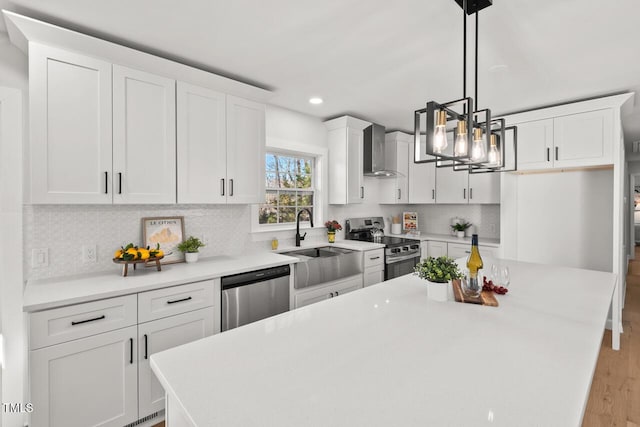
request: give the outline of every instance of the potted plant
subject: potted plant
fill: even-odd
[[[185,240],[177,245],[177,249],[185,254],[185,258],[187,263],[193,263],[197,262],[198,258],[199,248],[206,246],[198,237],[191,236]]]
[[[452,227],[452,229],[457,232],[457,237],[461,238],[465,237],[465,233],[466,231],[472,224],[465,221],[462,221],[450,226]]]
[[[342,227],[338,221],[334,220],[326,221],[324,225],[327,229],[328,241],[330,243],[335,243],[335,235],[336,231],[338,231],[342,230]]]
[[[429,299],[437,301],[447,301],[450,287],[451,289],[450,281],[460,279],[463,275],[455,261],[447,256],[442,256],[437,258],[429,257],[417,265],[414,269],[416,275],[427,281],[427,292]]]

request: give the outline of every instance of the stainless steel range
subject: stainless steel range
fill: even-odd
[[[380,243],[385,244],[385,280],[387,280],[407,274],[413,273],[415,265],[420,261],[420,244],[418,241],[404,238],[384,236],[384,221],[382,217],[368,217],[366,218],[355,218],[347,219],[345,223],[345,238],[351,240],[356,240]]]

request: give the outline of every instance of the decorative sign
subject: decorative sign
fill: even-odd
[[[408,231],[416,231],[418,227],[417,212],[403,212],[403,230]]]
[[[163,264],[175,263],[184,261],[184,255],[176,247],[184,240],[184,217],[179,217],[142,218],[143,239],[144,245],[154,248],[159,244],[164,254]]]

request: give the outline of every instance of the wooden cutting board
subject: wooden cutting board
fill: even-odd
[[[499,306],[497,299],[492,291],[482,291],[480,296],[476,297],[471,297],[467,296],[462,292],[461,285],[459,280],[453,280],[452,283],[454,294],[455,300],[458,302],[470,303],[475,304],[485,305],[495,307]]]

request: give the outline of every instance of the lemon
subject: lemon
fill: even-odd
[[[137,259],[138,257],[138,252],[139,250],[135,248],[131,248],[127,250],[126,253],[131,255],[134,257],[131,259]]]
[[[114,254],[114,258],[118,259],[122,258],[124,251],[122,249],[118,249]]]
[[[139,258],[143,260],[145,260],[149,258],[150,256],[150,251],[144,248],[140,248],[138,251]]]

